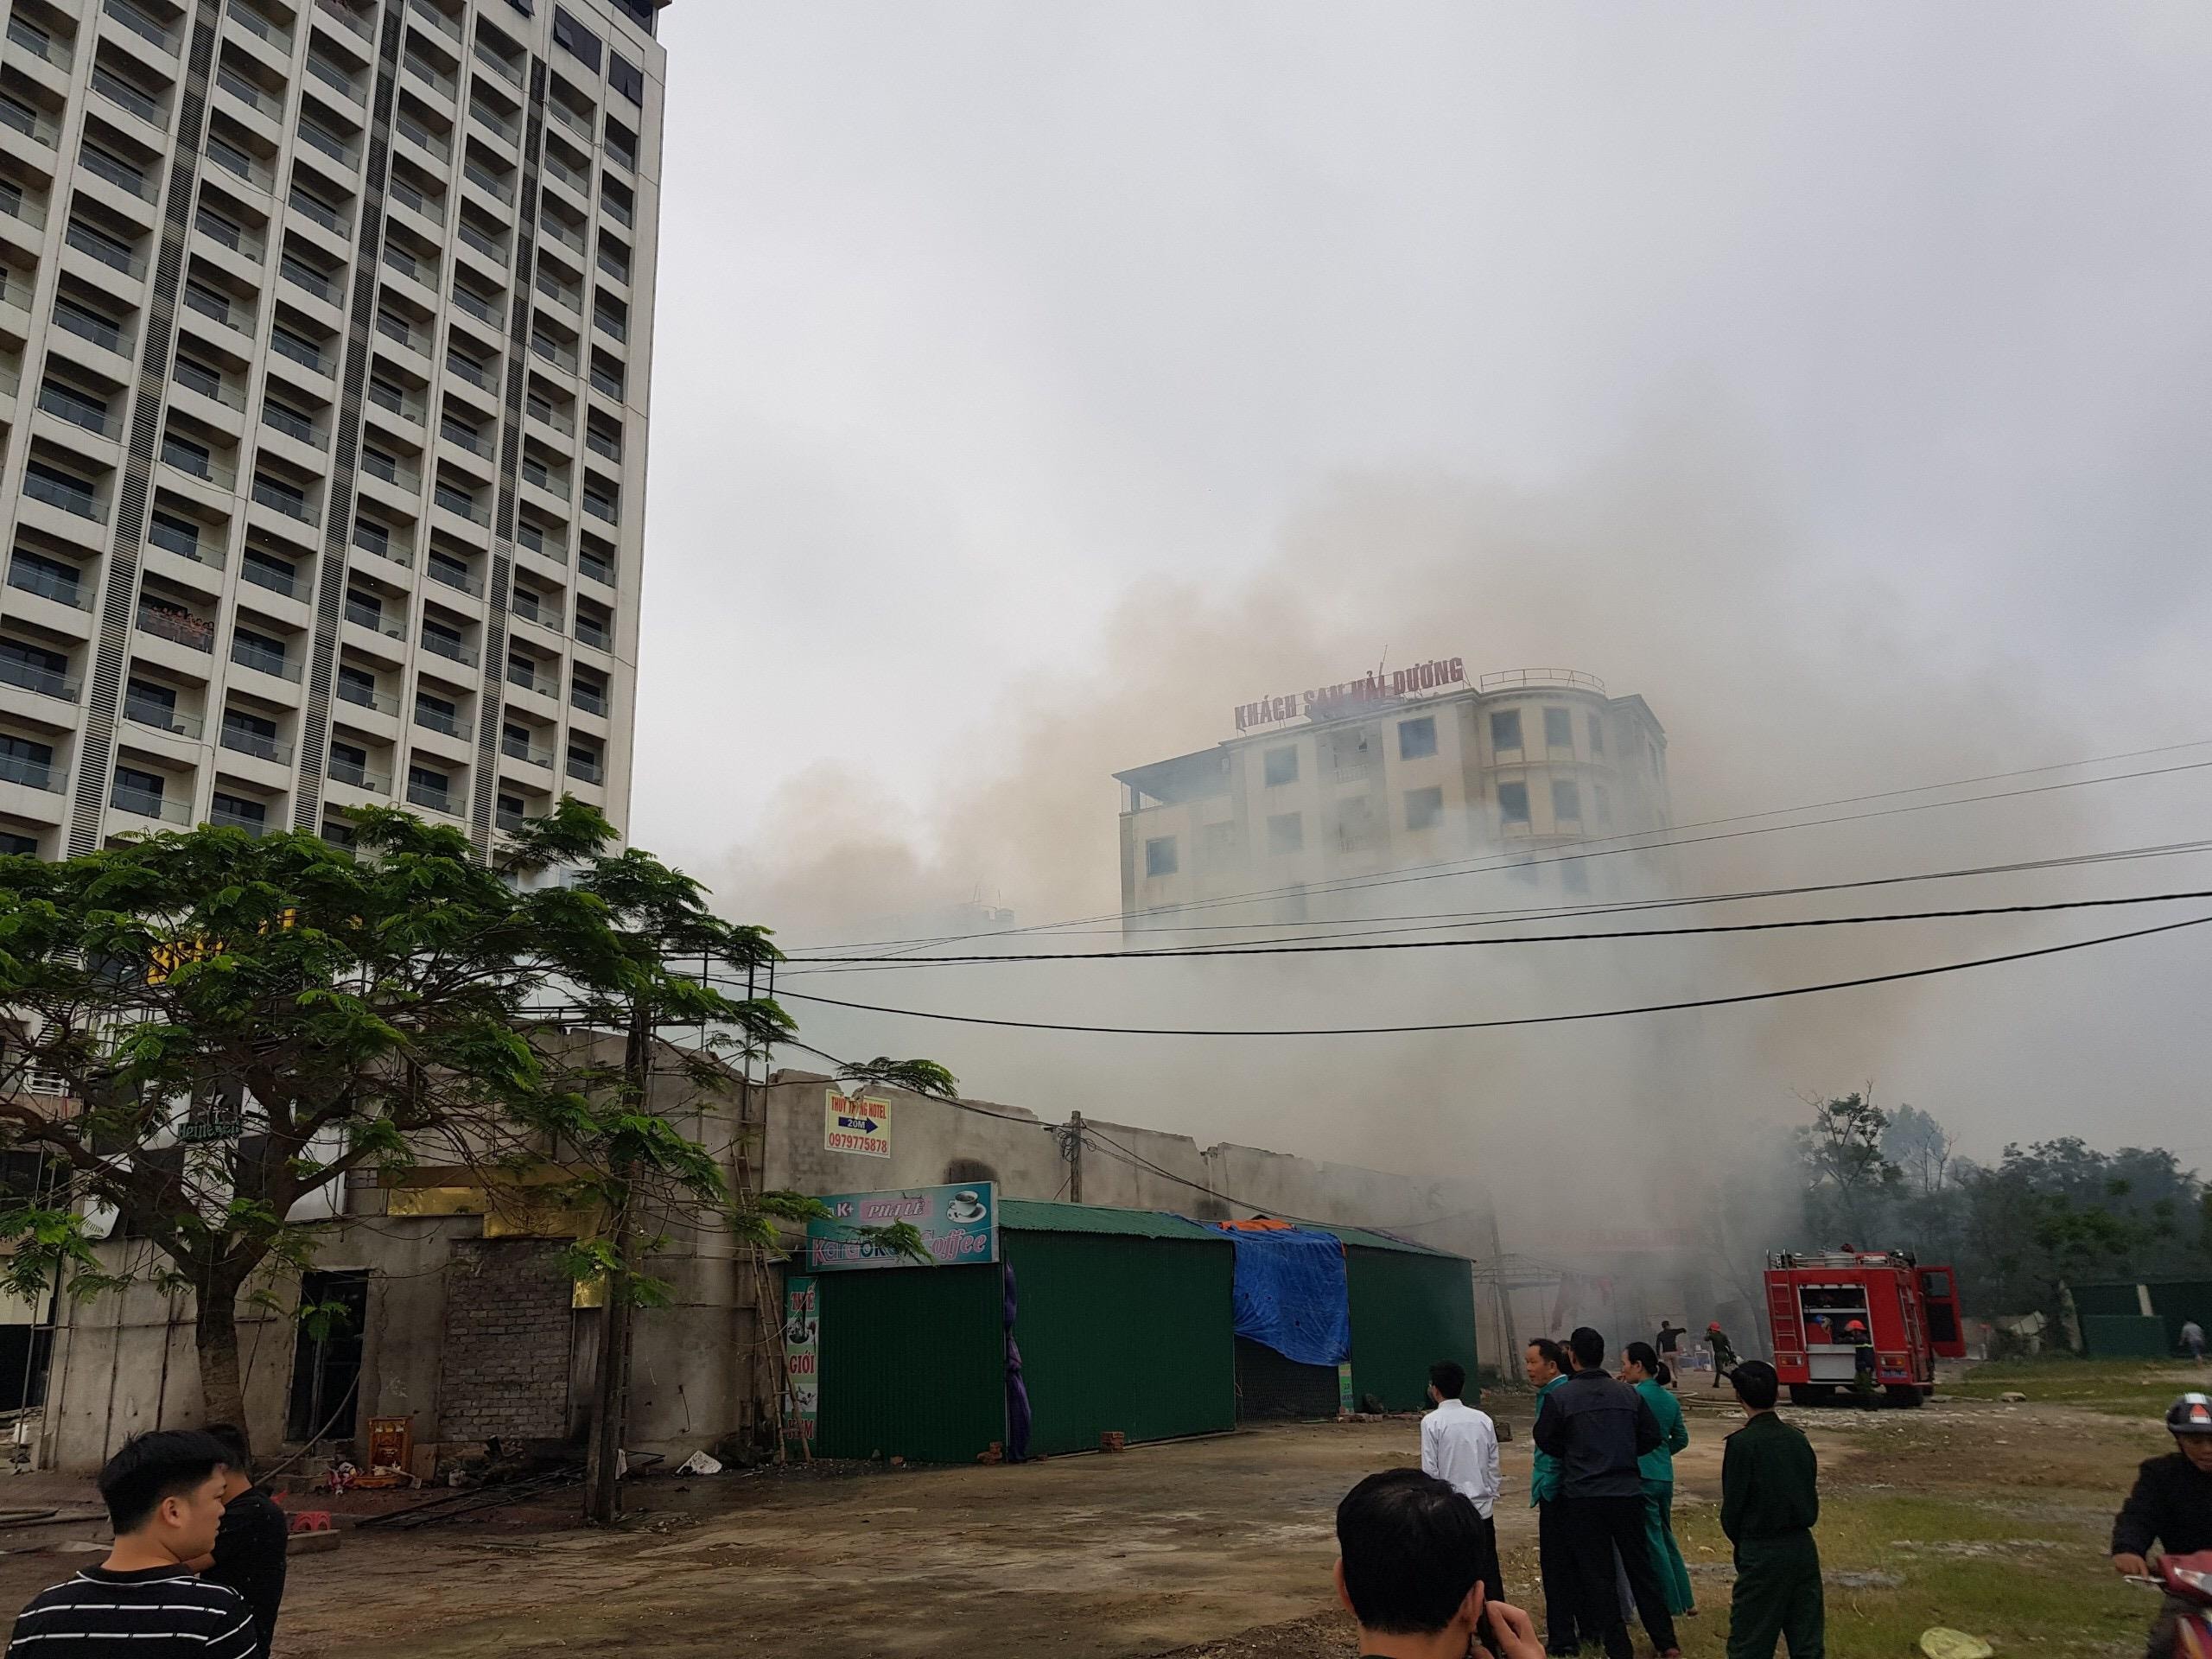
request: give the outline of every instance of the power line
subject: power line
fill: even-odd
[[[1531,934],[1407,941],[1259,943],[1109,950],[905,957],[892,961],[867,957],[829,957],[812,960],[873,965],[850,971],[879,971],[912,967],[1078,961],[1149,960],[1361,953],[1686,937],[2037,913],[2212,899],[2212,888],[2162,893],[1916,912],[1541,935]]]
[[[1480,1020],[1432,1022],[1397,1026],[1320,1028],[1196,1028],[1105,1027],[950,1014],[857,1002],[795,991],[784,993],[793,999],[853,1010],[941,1022],[1006,1028],[1107,1035],[1262,1038],[1415,1034],[1568,1023],[1759,1002],[1942,976],[2150,937],[2212,922],[2212,913],[2177,922],[2059,944],[1967,960],[1804,986],[1621,1007]]]
[[[1301,923],[1274,921],[1087,930],[1102,936],[1121,938],[1141,933],[1244,932],[1270,927],[1337,930],[1323,938],[1363,938],[1399,932],[1437,931],[1446,925],[1487,925],[1516,919],[1568,918],[1754,900],[1998,874],[2028,873],[2212,851],[2212,839],[2199,839],[1960,868],[1656,899],[1493,906],[1481,910],[1401,913],[1363,918],[1320,918]],[[811,956],[796,959],[802,964],[834,958]],[[1423,924],[1402,927],[1369,926],[1370,923]],[[1298,942],[1300,935],[1289,935],[1285,942]],[[1247,944],[1275,941],[1247,939]],[[880,960],[921,960],[903,957]]]
[[[1353,1227],[1363,1231],[1386,1233],[1407,1228],[1440,1224],[1447,1221],[1488,1212],[1472,1209],[1426,1217],[1416,1221],[1379,1224],[1344,1223],[1300,1216],[1280,1208],[1243,1198],[1182,1176],[1096,1132],[1094,1125],[1085,1121],[1084,1141],[1098,1150],[1110,1149],[1123,1155],[1120,1160],[1216,1199],[1270,1217],[1296,1221],[1324,1230]]]
[[[955,1097],[926,1096],[923,1096],[972,1114],[1053,1132],[1058,1127],[1027,1115],[999,1111]],[[793,1038],[783,1039],[776,1046],[795,1047],[830,1061],[842,1071],[849,1072],[856,1070],[851,1064],[828,1052]]]
[[[1321,1229],[1352,1225],[1345,1223],[1334,1223],[1301,1216],[1272,1206],[1263,1205],[1211,1187],[1169,1170],[1103,1135],[1098,1135],[1087,1122],[1084,1126],[1084,1143],[1128,1165],[1224,1203],[1260,1212],[1270,1217],[1294,1221]]]
[[[2212,851],[2212,839],[2199,839],[1953,869],[1667,898],[1491,906],[1485,909],[1389,914],[1361,918],[1180,924],[1151,927],[1058,928],[1058,931],[1116,938],[1150,933],[1247,932],[1273,928],[1305,930],[1305,934],[1285,934],[1285,943],[1328,929],[1322,938],[1356,938],[1438,930],[1444,926],[1486,925],[1501,920],[1574,918],[1743,901],[1988,875],[2037,872],[2139,859],[2183,855]],[[803,972],[812,963],[853,960],[816,954],[790,958]],[[1014,938],[1020,930],[961,937],[977,938]],[[865,958],[887,963],[927,959],[902,956]],[[1401,927],[1369,924],[1421,924]]]
[[[1919,785],[1871,792],[1793,806],[1728,816],[1670,827],[1666,835],[1899,797],[2183,751],[2212,743],[2207,739]],[[1560,860],[1522,860],[1508,855],[1484,855],[1409,868],[1381,880],[1346,878],[1336,884],[1279,887],[1162,908],[1179,912],[1243,904],[1291,894],[1340,892],[1458,874],[1477,874]],[[2034,788],[1913,804],[1881,812],[1771,826],[1736,833],[1749,835],[1865,820],[1870,818],[2201,769],[2212,766],[2212,760],[2075,780]],[[1119,919],[1122,912],[1115,912],[1012,929],[791,948],[794,958],[807,951],[922,946],[1050,931]],[[1641,840],[1661,832],[1641,831],[1577,842],[1577,848],[1596,849],[1564,855],[1579,857],[1660,849],[1732,836],[1700,836],[1680,840]]]

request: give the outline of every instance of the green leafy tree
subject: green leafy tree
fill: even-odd
[[[58,1176],[36,1202],[15,1201],[0,1216],[14,1289],[31,1292],[58,1279],[80,1297],[115,1288],[130,1278],[86,1235],[83,1201],[112,1214],[118,1233],[150,1244],[156,1282],[192,1291],[203,1402],[210,1417],[245,1422],[235,1308],[241,1291],[264,1268],[302,1268],[313,1253],[313,1231],[291,1219],[304,1203],[359,1168],[397,1169],[441,1141],[458,1158],[498,1155],[545,1087],[537,1060],[518,1029],[534,987],[538,906],[474,859],[464,836],[393,810],[360,812],[357,851],[292,833],[258,838],[215,827],[156,836],[60,862],[0,859],[0,1001],[14,1027],[0,1080],[0,1145],[43,1154]],[[76,1109],[62,1113],[22,1086],[29,1073],[56,1080]]]
[[[1958,1186],[1963,1205],[1961,1286],[1976,1306],[2003,1313],[2043,1312],[2056,1321],[2061,1310],[2063,1285],[2069,1281],[2200,1274],[2212,1268],[2212,1239],[2204,1236],[2205,1188],[2170,1150],[2128,1147],[2109,1154],[2089,1147],[2077,1137],[2062,1137],[2026,1147],[2007,1146],[1995,1167],[1968,1170]]]
[[[620,1380],[630,1310],[656,1298],[647,1260],[671,1217],[734,1228],[760,1249],[819,1208],[798,1194],[734,1194],[715,1157],[656,1106],[653,1069],[672,1064],[702,1092],[729,1085],[722,1050],[748,1052],[791,1035],[790,1019],[768,998],[728,995],[710,979],[774,957],[766,932],[714,918],[697,885],[637,849],[613,850],[614,833],[595,810],[566,800],[546,819],[527,825],[497,868],[478,860],[462,833],[392,810],[361,810],[350,850],[297,833],[258,837],[213,827],[150,837],[59,863],[0,858],[0,1001],[14,1027],[0,1072],[0,1146],[41,1152],[56,1177],[0,1209],[11,1288],[97,1296],[134,1277],[86,1229],[86,1200],[156,1253],[156,1281],[191,1290],[203,1402],[209,1418],[245,1423],[236,1309],[250,1282],[305,1270],[322,1233],[302,1205],[358,1168],[394,1173],[421,1160],[555,1185],[590,1219],[569,1255],[575,1272],[607,1278],[614,1383],[602,1395],[601,1434],[620,1443]],[[950,1096],[953,1079],[927,1062],[879,1060],[851,1075]],[[690,1052],[653,1040],[669,1026],[700,1027],[709,1041]],[[59,1079],[70,1111],[22,1086],[31,1073]],[[594,1033],[617,1033],[620,1059],[607,1061]],[[564,880],[532,879],[556,864]]]
[[[571,1193],[598,1221],[569,1251],[572,1270],[602,1283],[607,1319],[596,1387],[587,1508],[593,1519],[609,1523],[620,1514],[620,1471],[634,1313],[666,1301],[668,1287],[648,1270],[671,1224],[708,1214],[729,1227],[756,1254],[773,1248],[778,1227],[827,1214],[816,1200],[796,1193],[732,1192],[715,1158],[677,1129],[653,1097],[656,1076],[669,1077],[689,1102],[727,1094],[737,1063],[796,1034],[791,1018],[768,996],[734,992],[758,986],[779,956],[766,930],[716,916],[701,884],[637,848],[614,849],[598,815],[570,800],[509,838],[501,861],[525,877],[559,872],[559,885],[543,890],[540,906],[548,933],[540,942],[569,996],[563,1018],[623,1037],[617,1058],[590,1045],[558,1045],[560,1087],[548,1093],[531,1125],[573,1155]],[[881,1059],[839,1070],[842,1078],[953,1098],[957,1088],[950,1073],[928,1061]],[[876,1242],[928,1259],[912,1228],[862,1230]],[[695,1046],[673,1047],[659,1039],[671,1027],[698,1033]]]
[[[1890,1116],[1872,1103],[1871,1084],[1866,1090],[1812,1103],[1812,1120],[1796,1131],[1796,1139],[1804,1181],[1806,1222],[1823,1245],[1833,1246],[1847,1240],[1871,1249],[1888,1218],[1891,1203],[1904,1188],[1904,1173],[1884,1152],[1884,1138],[1891,1127]]]

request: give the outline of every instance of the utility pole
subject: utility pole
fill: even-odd
[[[1522,1351],[1516,1339],[1507,1268],[1494,1202],[1488,1217],[1491,1254],[1495,1274],[1493,1284],[1497,1300],[1499,1331],[1505,1351],[1499,1356],[1499,1375],[1505,1379],[1525,1380],[1525,1368]]]
[[[1069,1126],[1066,1153],[1071,1166],[1069,1187],[1071,1202],[1078,1205],[1084,1203],[1084,1121],[1080,1111],[1071,1112]]]
[[[615,1261],[605,1275],[606,1297],[586,1498],[587,1518],[601,1525],[614,1525],[621,1513],[620,1490],[632,1339],[632,1285],[639,1262],[635,1174],[627,1161],[617,1161],[612,1172],[621,1195],[614,1218]],[[649,1103],[654,1033],[650,1009],[640,999],[633,1001],[625,1055],[623,1090],[640,1111]]]

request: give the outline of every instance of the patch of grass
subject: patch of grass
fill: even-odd
[[[1987,1639],[2003,1656],[2037,1649],[2050,1654],[2115,1656],[2139,1653],[2157,1599],[2116,1580],[2105,1559],[2099,1526],[2088,1516],[2008,1514],[1974,1502],[1846,1491],[1825,1497],[1818,1536],[1826,1573],[1881,1573],[1898,1581],[1876,1588],[1827,1587],[1827,1650],[1834,1659],[1892,1659],[1916,1652],[1922,1632],[1940,1624]],[[1729,1583],[1726,1575],[1694,1574],[1701,1616],[1681,1623],[1683,1646],[1688,1659],[1717,1659],[1726,1649]],[[1692,1563],[1722,1564],[1730,1559],[1713,1510],[1704,1506],[1676,1516],[1686,1555]]]
[[[1957,1398],[1993,1400],[2009,1390],[2025,1394],[2031,1403],[2065,1405],[2156,1422],[2177,1395],[2212,1384],[2206,1370],[2183,1363],[2069,1358],[1987,1363],[1973,1368],[1947,1390]]]

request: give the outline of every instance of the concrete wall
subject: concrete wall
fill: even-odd
[[[480,1442],[486,1429],[474,1362],[449,1374],[446,1336],[453,1322],[470,1323],[468,1300],[485,1287],[465,1275],[520,1242],[490,1204],[427,1167],[410,1173],[417,1189],[383,1186],[372,1174],[347,1185],[345,1217],[320,1225],[315,1269],[369,1274],[359,1420],[339,1434],[359,1436],[368,1416],[412,1415],[417,1447]],[[644,1451],[692,1450],[749,1426],[773,1383],[751,1309],[758,1287],[727,1228],[670,1226],[668,1249],[647,1268],[671,1287],[671,1306],[639,1313],[632,1361],[632,1445]],[[203,1420],[189,1294],[160,1292],[145,1282],[84,1304],[61,1302],[39,1453],[42,1465],[92,1471],[129,1435],[158,1427],[194,1426]],[[538,1402],[528,1426],[550,1440],[580,1435],[587,1421],[601,1314],[567,1309],[568,1292],[547,1277],[550,1249],[525,1249],[514,1288],[530,1284],[531,1315],[518,1319],[498,1294],[481,1304],[485,1319],[518,1327],[499,1334],[522,1375],[499,1380],[550,1389],[546,1377],[565,1377],[563,1413]],[[285,1445],[299,1282],[289,1274],[250,1289],[238,1308],[249,1431],[263,1454]],[[747,1131],[741,1091],[702,1100],[671,1058],[653,1084],[653,1104],[721,1156],[728,1179],[757,1186],[757,1134]],[[99,1247],[105,1267],[147,1280],[163,1264],[147,1244],[116,1242]],[[400,1214],[427,1191],[462,1207],[454,1214]]]
[[[162,1292],[143,1282],[88,1302],[61,1301],[40,1452],[41,1463],[73,1470],[94,1470],[129,1435],[154,1428],[193,1426],[204,1421],[189,1294]],[[363,1270],[371,1274],[363,1360],[363,1416],[416,1414],[417,1441],[435,1439],[440,1343],[445,1316],[444,1268],[454,1241],[481,1228],[476,1218],[344,1220],[328,1224],[315,1264],[320,1271]],[[250,1434],[264,1452],[283,1443],[296,1331],[297,1281],[288,1276],[263,1287],[278,1302],[275,1309],[242,1297],[238,1310],[239,1342]],[[149,1246],[112,1243],[99,1248],[106,1267],[148,1277],[157,1265]]]
[[[568,1307],[551,1268],[552,1244],[516,1236],[513,1217],[421,1169],[413,1191],[365,1182],[348,1187],[346,1217],[322,1224],[316,1268],[369,1274],[360,1415],[412,1415],[417,1447],[467,1446],[487,1437],[579,1438],[588,1420],[601,1314]],[[944,1103],[887,1090],[892,1155],[882,1159],[827,1148],[824,1122],[828,1078],[780,1071],[766,1084],[704,1098],[672,1068],[655,1083],[656,1105],[721,1157],[733,1186],[823,1194],[991,1179],[1008,1198],[1066,1198],[1072,1178],[1058,1126],[1018,1107]],[[1084,1201],[1215,1219],[1263,1214],[1394,1230],[1478,1259],[1490,1256],[1491,1206],[1478,1186],[1322,1162],[1103,1120],[1085,1121]],[[670,1285],[672,1304],[638,1316],[631,1379],[632,1449],[676,1455],[760,1431],[780,1384],[775,1325],[755,1310],[780,1308],[781,1271],[758,1268],[725,1228],[676,1228],[648,1269]],[[50,1376],[41,1461],[77,1471],[95,1468],[129,1433],[202,1421],[188,1298],[141,1286],[62,1311]],[[286,1277],[267,1287],[277,1306],[241,1302],[249,1428],[263,1449],[283,1445],[296,1338],[296,1281]],[[1486,1362],[1503,1346],[1491,1295],[1478,1290],[1477,1311]],[[152,1268],[146,1246],[103,1246],[112,1266]],[[456,1213],[419,1214],[427,1191],[460,1207]],[[518,1394],[508,1412],[494,1395]]]

